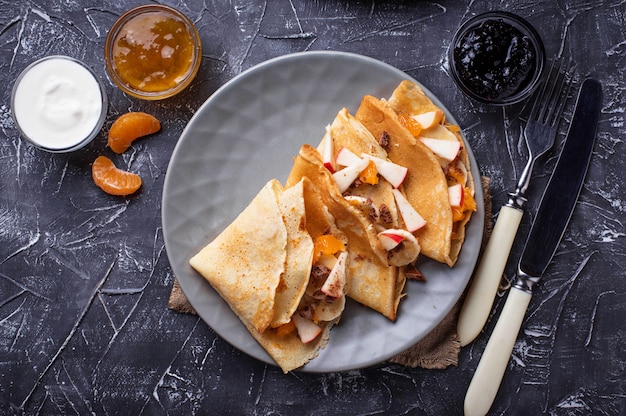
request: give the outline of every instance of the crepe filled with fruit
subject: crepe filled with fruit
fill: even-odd
[[[405,267],[415,262],[421,247],[412,232],[425,225],[425,221],[408,202],[402,190],[402,184],[407,174],[407,168],[389,161],[386,152],[366,128],[343,108],[330,125],[317,149],[307,145],[302,146],[286,184],[294,183],[305,177],[310,179],[321,192],[319,196],[334,217],[338,228],[347,235],[349,263],[347,271],[348,288],[347,296],[375,310],[392,320],[396,318],[398,307],[406,280]]]
[[[476,207],[474,197],[474,183],[466,150],[458,128],[446,122],[443,111],[432,102],[418,85],[409,81],[402,81],[388,100],[365,95],[355,117],[376,137],[383,143],[391,162],[409,167],[403,188],[408,200],[426,221],[426,225],[414,233],[419,242],[422,254],[437,261],[453,266],[456,262],[465,237],[465,227]]]
[[[330,328],[338,321],[345,306],[345,269],[347,265],[346,238],[334,224],[334,219],[316,196],[319,191],[305,178],[285,190],[275,178],[268,182],[239,216],[220,234],[190,260],[190,264],[213,286],[243,323],[251,334],[285,372],[301,367],[316,356],[328,341]]]
[[[418,242],[411,233],[425,225],[424,219],[411,207],[403,203],[405,198],[402,191],[402,185],[408,171],[407,167],[392,163],[388,159],[386,151],[365,127],[344,108],[339,112],[331,125],[327,127],[327,131],[317,149],[322,156],[326,168],[332,173],[339,190],[347,201],[361,210],[370,222],[370,227],[376,231],[379,244],[387,250],[387,257],[389,265],[401,267],[412,263],[416,260],[420,250]]]

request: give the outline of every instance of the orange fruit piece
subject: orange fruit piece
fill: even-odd
[[[340,251],[344,251],[346,248],[344,243],[340,240],[332,235],[327,234],[318,236],[314,241],[314,247],[313,264],[315,264],[321,255],[325,254],[332,255]]]
[[[291,319],[289,322],[280,326],[276,329],[276,335],[280,337],[286,336],[287,335],[291,333],[297,329],[293,321]]]
[[[404,115],[398,114],[398,119],[402,125],[410,131],[413,136],[417,137],[421,134],[422,129],[421,125],[415,120],[410,117],[405,117]]]
[[[108,134],[108,145],[116,153],[121,154],[129,148],[132,142],[141,137],[155,133],[160,130],[160,121],[151,115],[143,112],[130,112],[120,116],[112,125]]]
[[[465,216],[465,211],[476,211],[477,207],[476,202],[474,198],[471,193],[470,189],[464,186],[463,191],[463,201],[461,207],[452,207],[453,221],[454,222],[462,220]]]
[[[361,182],[374,185],[378,184],[379,180],[378,179],[378,174],[376,166],[374,162],[370,160],[366,168],[360,173],[359,178]]]
[[[129,195],[137,191],[142,186],[142,181],[139,175],[119,169],[114,164],[110,159],[104,156],[99,156],[94,162],[92,166],[92,176],[95,184],[108,194],[122,196]]]

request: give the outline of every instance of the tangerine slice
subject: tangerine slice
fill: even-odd
[[[332,235],[321,235],[316,238],[314,242],[314,249],[313,264],[315,264],[322,254],[327,254],[333,255],[340,251],[344,251],[346,248],[344,243],[340,240]]]
[[[296,326],[292,320],[289,321],[289,322],[280,326],[276,329],[276,335],[280,337],[283,337],[291,333],[296,330]]]
[[[398,114],[398,119],[402,125],[410,131],[413,136],[417,137],[421,134],[422,129],[421,125],[415,120],[409,117],[405,117],[404,115]]]
[[[452,207],[453,222],[459,221],[465,218],[465,211],[476,211],[477,205],[475,200],[471,193],[470,189],[464,186],[463,191],[463,202],[461,207]]]
[[[379,182],[378,178],[378,174],[377,170],[376,165],[371,159],[367,166],[359,175],[359,179],[364,183],[375,185]]]
[[[108,194],[122,196],[129,195],[137,191],[142,186],[142,181],[139,175],[119,169],[114,164],[110,159],[104,156],[99,156],[94,162],[92,166],[92,176],[95,184]]]
[[[108,145],[116,153],[121,154],[129,148],[132,142],[141,137],[155,133],[160,130],[160,121],[151,115],[143,112],[129,112],[118,117],[111,127],[108,134]]]

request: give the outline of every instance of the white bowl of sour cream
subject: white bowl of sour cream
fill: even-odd
[[[80,61],[67,56],[54,55],[37,60],[24,69],[16,80],[12,90],[11,101],[11,110],[14,121],[22,137],[41,149],[58,153],[76,150],[88,144],[98,135],[106,118],[107,108],[107,98],[103,85],[92,69]]]

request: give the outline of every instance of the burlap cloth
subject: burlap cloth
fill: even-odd
[[[464,298],[464,294],[441,323],[420,341],[403,352],[391,358],[390,362],[413,367],[419,367],[429,369],[443,369],[449,366],[458,364],[458,356],[461,348],[456,329],[458,315]],[[168,303],[168,307],[174,311],[182,313],[197,314],[186,298],[177,280],[175,279]],[[483,235],[482,247],[484,248],[492,229],[492,207],[489,189],[490,179],[482,176],[481,180],[484,198],[485,214],[485,229]]]

